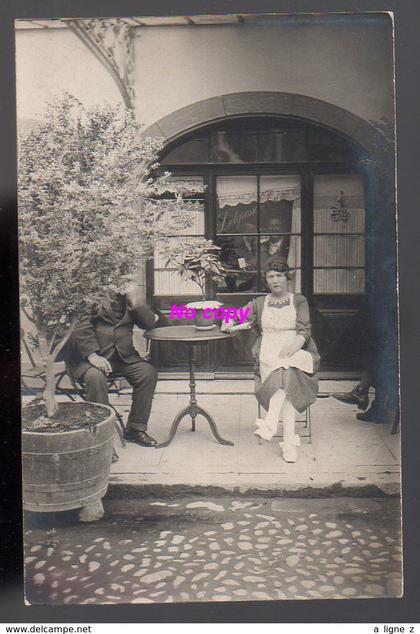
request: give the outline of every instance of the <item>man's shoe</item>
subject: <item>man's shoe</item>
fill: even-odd
[[[378,407],[373,404],[366,412],[360,413],[356,415],[357,420],[364,422],[370,422],[378,424],[386,424],[389,418],[387,410],[383,408]]]
[[[369,403],[369,398],[367,393],[359,391],[357,388],[353,388],[352,392],[338,393],[333,394],[333,397],[342,402],[349,404],[357,405],[358,409],[364,410],[368,407]]]
[[[125,429],[124,434],[125,439],[130,442],[133,442],[141,446],[146,447],[154,447],[157,445],[157,441],[149,435],[146,431],[142,431],[130,429]]]

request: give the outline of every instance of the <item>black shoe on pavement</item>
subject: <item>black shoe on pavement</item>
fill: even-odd
[[[375,406],[373,402],[371,407],[367,411],[360,413],[356,415],[357,420],[364,422],[370,422],[378,424],[386,424],[388,421],[388,414],[387,410],[382,407]]]
[[[369,403],[369,398],[367,392],[362,392],[355,388],[350,392],[338,393],[332,394],[334,398],[342,402],[349,404],[357,405],[358,409],[364,410],[368,407]]]
[[[146,431],[142,431],[130,429],[125,429],[124,434],[125,439],[130,442],[133,442],[141,446],[146,447],[154,447],[157,445],[157,441],[149,435]]]

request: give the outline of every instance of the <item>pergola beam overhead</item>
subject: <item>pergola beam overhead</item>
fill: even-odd
[[[231,24],[241,24],[263,18],[265,16],[258,16],[242,14],[220,14],[218,15],[202,15],[180,16],[153,16],[131,17],[119,17],[118,20],[133,28],[137,28],[159,26],[179,26],[188,25],[201,26]],[[15,25],[18,30],[33,29],[66,28],[75,19],[69,18],[45,20],[16,20]],[[104,19],[117,19],[115,18],[109,17]],[[83,21],[85,18],[81,18],[77,21]]]
[[[60,28],[62,29],[68,26],[65,22],[65,20],[58,19],[40,20],[15,19],[15,26],[16,30],[24,30],[33,29],[42,30],[54,28],[56,29]]]
[[[136,23],[133,26],[141,27],[144,26],[176,26],[188,24],[188,22],[186,18],[182,16],[147,16],[142,17],[135,17],[131,20]]]
[[[196,16],[189,16],[193,24],[200,25],[226,24],[237,24],[239,21],[238,16],[234,15],[198,15]]]

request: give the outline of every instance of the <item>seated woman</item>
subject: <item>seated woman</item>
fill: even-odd
[[[264,420],[257,418],[255,434],[268,441],[276,432],[280,414],[283,421],[283,441],[280,445],[285,462],[295,462],[297,458],[297,447],[300,443],[300,438],[295,432],[295,411],[302,412],[316,400],[318,389],[317,371],[319,367],[320,358],[315,344],[311,337],[311,328],[307,301],[302,295],[294,294],[288,291],[288,282],[290,278],[290,270],[283,260],[273,260],[267,263],[265,270],[266,280],[270,293],[253,300],[246,306],[250,308],[247,319],[254,327],[258,335],[252,351],[257,366],[256,377],[256,396],[258,401],[267,412]],[[230,323],[222,327],[229,332],[235,326]]]

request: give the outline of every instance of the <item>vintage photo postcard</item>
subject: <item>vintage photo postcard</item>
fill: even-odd
[[[25,599],[29,605],[121,604],[375,598],[402,596],[395,176],[393,18],[390,13],[257,15],[245,14],[16,20],[16,54],[22,382],[22,445],[24,525]]]

